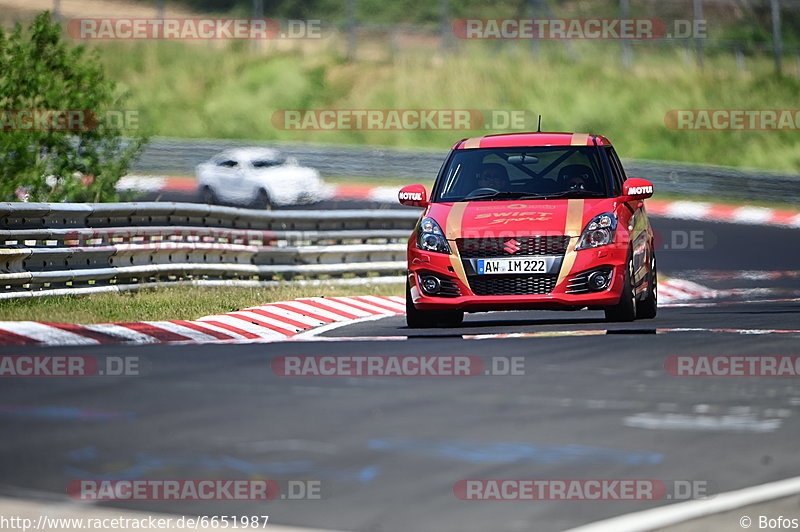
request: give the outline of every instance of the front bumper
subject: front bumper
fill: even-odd
[[[555,286],[549,293],[516,295],[476,295],[470,286],[470,280],[474,277],[466,273],[472,269],[458,266],[465,264],[458,256],[421,251],[411,244],[408,251],[408,277],[411,297],[415,307],[421,310],[462,310],[470,312],[501,310],[557,309],[602,308],[618,304],[622,293],[628,256],[627,246],[613,245],[592,249],[568,252],[561,264]],[[601,291],[577,294],[567,293],[569,280],[582,272],[602,268],[611,268],[611,280],[607,288]],[[455,284],[461,295],[454,297],[431,296],[424,293],[420,286],[420,275],[431,274]]]

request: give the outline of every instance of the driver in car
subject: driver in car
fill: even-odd
[[[568,190],[588,190],[593,189],[593,181],[591,175],[591,170],[587,167],[583,165],[570,165],[563,168],[560,173],[559,178],[560,182],[564,184],[564,187]]]
[[[567,182],[568,189],[573,190],[586,190],[586,179],[581,176],[574,176]]]
[[[497,163],[488,163],[483,165],[482,171],[478,174],[477,182],[478,188],[488,188],[500,191],[508,191],[510,186],[510,182],[506,168]]]

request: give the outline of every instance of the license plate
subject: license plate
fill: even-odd
[[[547,260],[543,258],[532,258],[528,259],[477,259],[477,274],[500,274],[523,273],[548,273],[549,269],[549,265]]]

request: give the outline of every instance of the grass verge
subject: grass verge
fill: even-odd
[[[135,292],[94,294],[83,296],[59,296],[0,301],[0,321],[41,321],[88,324],[93,323],[162,320],[193,320],[206,315],[224,313],[273,302],[305,297],[369,295],[401,295],[405,292],[402,284],[382,285],[368,284],[353,286],[322,285],[313,287],[290,285],[272,288],[210,287],[173,287],[143,290]]]
[[[486,43],[461,43],[457,54],[398,52],[391,60],[347,62],[330,42],[323,40],[293,49],[256,50],[241,44],[206,46],[183,42],[100,42],[91,44],[112,77],[131,95],[130,105],[142,113],[140,125],[151,133],[166,136],[321,142],[332,143],[449,148],[459,138],[502,131],[485,123],[480,130],[424,130],[286,129],[277,111],[296,109],[424,109],[527,110],[531,116],[542,112],[544,130],[590,132],[607,135],[624,158],[685,161],[797,172],[800,168],[795,131],[692,131],[669,129],[664,118],[673,109],[795,109],[800,83],[794,72],[781,77],[771,74],[772,60],[767,56],[748,58],[748,71],[738,71],[733,56],[709,54],[703,71],[685,64],[680,48],[639,52],[635,66],[626,70],[605,48],[587,47],[574,61],[555,51],[531,56],[524,43],[511,43],[499,50]]]

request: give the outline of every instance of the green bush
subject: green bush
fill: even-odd
[[[20,23],[9,34],[0,30],[0,180],[0,201],[13,201],[24,196],[31,201],[113,201],[118,199],[115,185],[146,140],[137,130],[136,111],[124,109],[125,95],[118,91],[114,82],[107,78],[95,54],[87,54],[84,48],[69,45],[62,40],[62,28],[51,20],[48,11],[38,15],[25,30]],[[61,118],[72,116],[74,121],[59,124],[50,120],[55,116]],[[32,120],[34,116],[51,118],[37,123]],[[125,124],[117,119],[126,114],[129,120]]]

